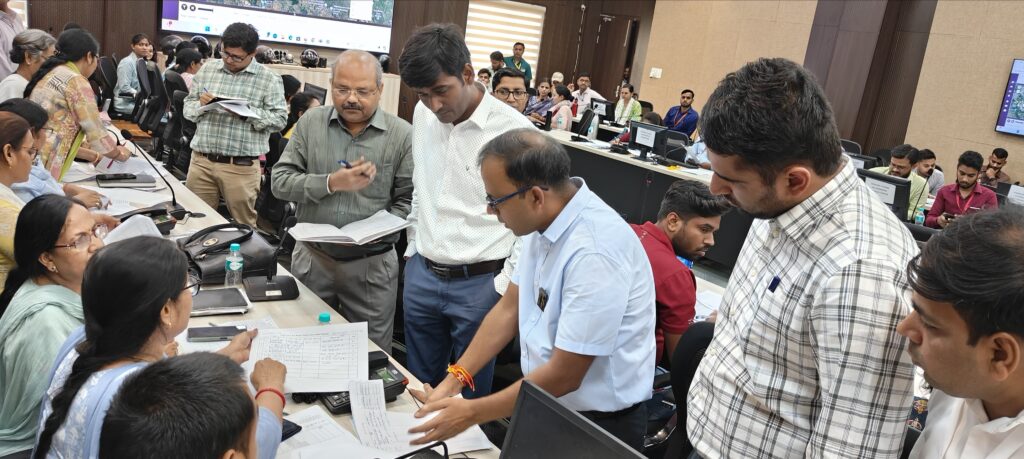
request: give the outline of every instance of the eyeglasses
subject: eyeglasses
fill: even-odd
[[[224,60],[230,61],[238,63],[243,61],[249,56],[247,55],[237,56],[222,50],[221,53]]]
[[[517,100],[523,99],[528,93],[524,90],[519,90],[511,91],[505,88],[502,88],[494,90],[494,94],[503,99],[507,99],[510,94]]]
[[[514,192],[504,196],[497,198],[493,198],[489,196],[484,196],[488,207],[495,209],[501,204],[516,196],[524,193],[534,187],[536,185],[527,185],[518,189]],[[549,187],[543,186],[538,186],[541,190],[547,191]]]
[[[377,93],[377,89],[370,89],[360,88],[355,90],[348,88],[338,88],[336,86],[333,90],[336,95],[346,100],[354,91],[358,99],[365,99],[374,95]]]
[[[108,229],[106,225],[97,225],[92,229],[91,233],[83,233],[78,236],[69,244],[63,244],[55,245],[54,248],[69,248],[76,251],[82,250],[90,246],[92,241],[92,237],[96,237],[102,239],[108,234]]]
[[[202,282],[200,277],[196,274],[190,271],[187,277],[188,277],[187,285],[182,290],[189,290],[192,296],[195,296],[199,293]]]

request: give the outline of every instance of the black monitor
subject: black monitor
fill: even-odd
[[[304,87],[303,92],[308,94],[318,99],[321,105],[326,105],[326,99],[327,91],[326,89],[309,83],[305,83]]]
[[[634,121],[630,122],[630,135],[629,148],[641,151],[640,157],[635,159],[647,162],[655,162],[649,158],[649,154],[662,155],[666,152],[666,127]]]
[[[858,169],[870,169],[879,166],[879,161],[876,157],[857,154],[851,153],[845,153],[853,162],[854,166]]]
[[[594,111],[589,108],[586,108],[583,113],[576,127],[573,131],[576,135],[572,136],[571,140],[579,142],[589,142],[587,135],[589,129],[595,115]]]
[[[857,174],[865,183],[870,190],[885,204],[890,207],[900,221],[907,221],[911,184],[910,180],[885,174],[874,172],[864,169],[858,169]]]
[[[525,379],[520,388],[511,423],[501,450],[500,458],[560,459],[573,457],[584,458],[645,458],[643,456],[578,413],[564,406],[554,397]]]
[[[600,99],[595,98],[591,100],[591,108],[599,118],[599,122],[606,122],[611,124],[615,122],[615,103]]]

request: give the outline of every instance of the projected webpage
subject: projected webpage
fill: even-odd
[[[197,1],[163,0],[162,7],[161,28],[167,31],[213,35],[220,35],[229,24],[236,22],[250,23],[259,31],[261,41],[286,43],[301,46],[355,49],[385,53],[389,51],[394,0],[304,0],[296,3],[289,0],[263,0],[255,3],[258,7],[252,7],[252,1],[218,0]]]
[[[1024,59],[1016,59],[1013,63],[1007,86],[1002,103],[996,127],[996,131],[1018,135],[1024,135]]]

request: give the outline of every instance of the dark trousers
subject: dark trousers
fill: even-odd
[[[612,417],[600,418],[581,411],[580,414],[589,419],[613,436],[638,451],[642,453],[648,418],[647,406],[641,402],[636,408],[624,414]]]
[[[493,285],[494,273],[467,278],[444,280],[429,270],[423,257],[417,254],[408,260],[406,264],[403,296],[405,335],[408,352],[408,368],[420,381],[436,386],[445,378],[448,364],[456,361],[465,351],[484,318],[500,298]],[[494,368],[494,359],[474,375],[475,391],[465,388],[462,395],[466,398],[476,398],[490,394]]]

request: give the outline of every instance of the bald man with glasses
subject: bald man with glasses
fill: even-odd
[[[300,118],[280,160],[272,171],[272,191],[278,198],[298,203],[298,221],[342,226],[368,217],[383,209],[404,219],[411,211],[413,162],[411,151],[411,124],[378,108],[383,86],[382,69],[378,60],[367,52],[350,50],[340,54],[332,69],[331,94],[333,105],[312,108]],[[390,353],[397,297],[398,261],[394,245],[400,236],[398,232],[362,246],[297,242],[291,265],[291,272],[350,322],[368,322],[369,338],[386,351]]]

